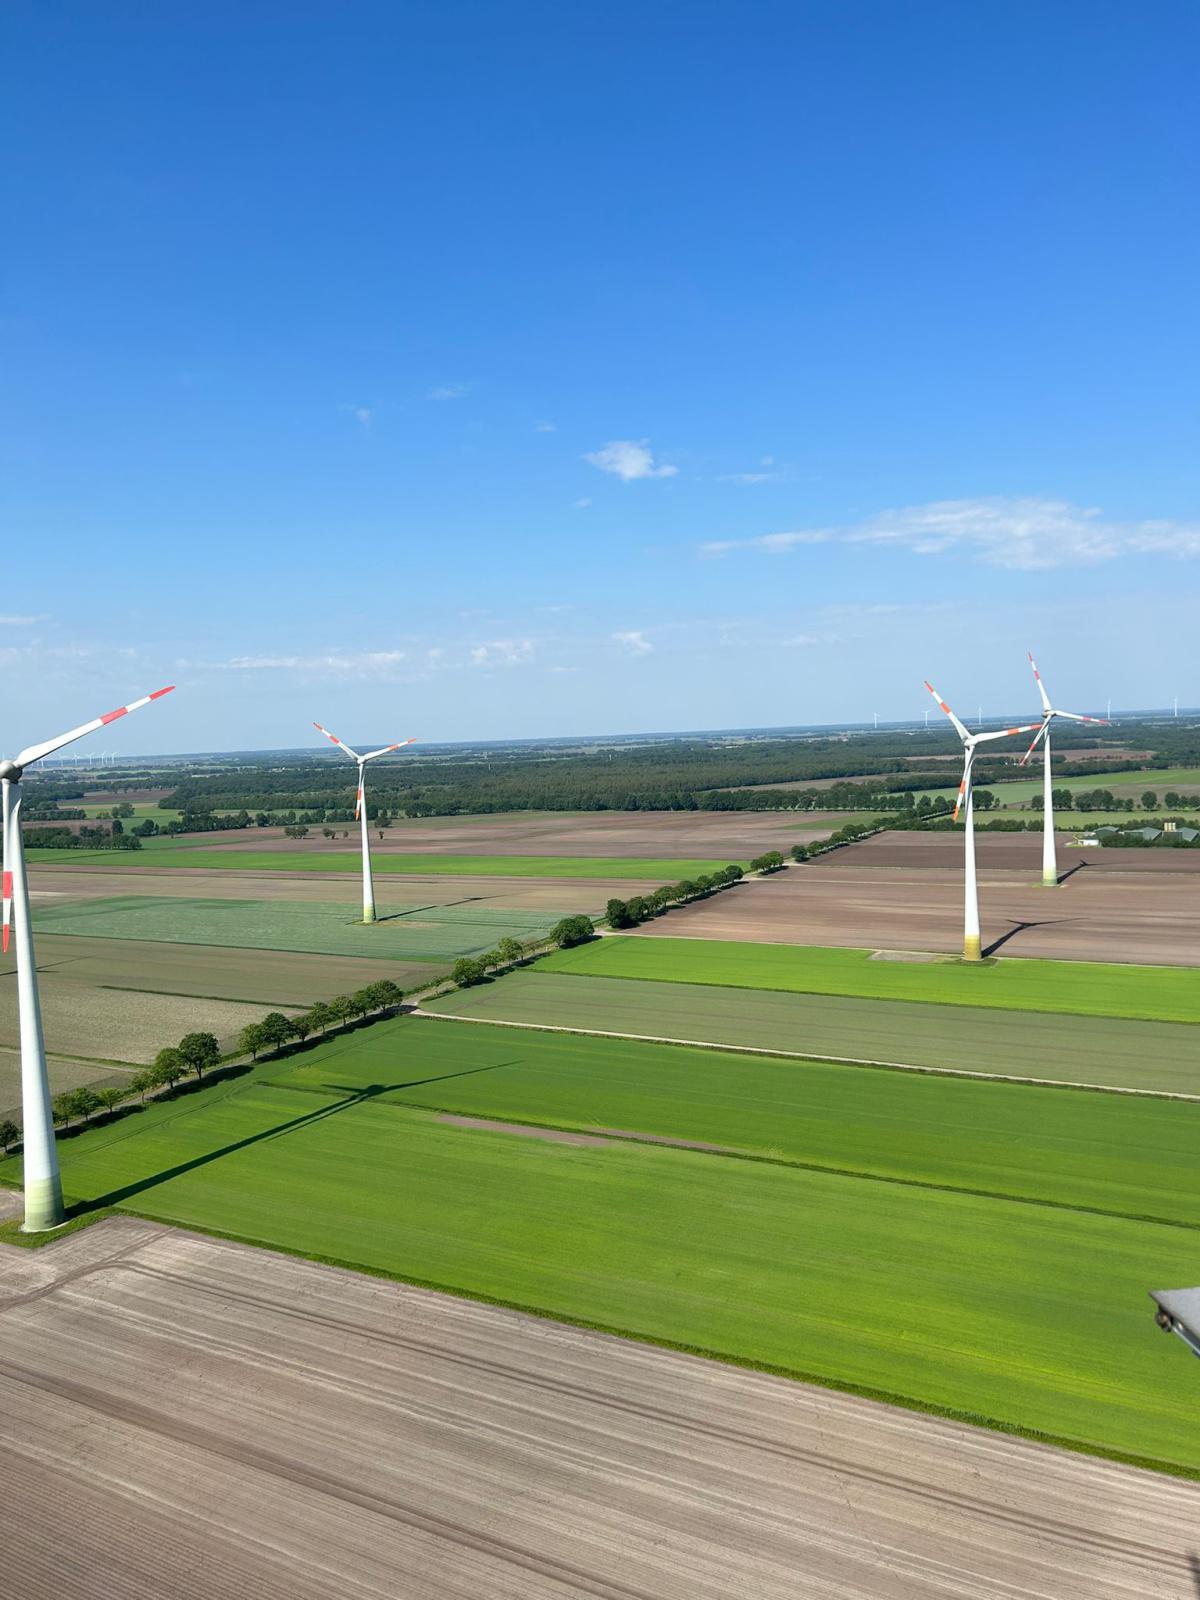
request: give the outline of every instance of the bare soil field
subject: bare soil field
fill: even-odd
[[[105,1064],[50,1056],[48,1060],[48,1071],[52,1095],[67,1091],[89,1084],[95,1087],[126,1084],[130,1071]],[[20,1055],[17,1049],[0,1046],[0,1116],[20,1122],[21,1092],[21,1076]]]
[[[0,1246],[0,1494],[6,1507],[5,1586],[22,1600],[241,1600],[480,1600],[826,1600],[832,1594],[887,1600],[1042,1600],[1126,1600],[1132,1593],[1195,1600],[1200,1492],[1195,1485],[553,1322],[137,1221],[114,1217],[35,1253]]]
[[[40,972],[39,984],[46,1050],[49,1054],[103,1063],[145,1064],[152,1060],[159,1049],[177,1042],[182,1035],[195,1029],[214,1032],[225,1048],[232,1048],[242,1027],[263,1017],[272,1006],[151,992],[130,993],[117,988],[107,989],[53,972]],[[19,1045],[16,986],[10,955],[0,973],[0,1046],[12,1049]]]
[[[179,944],[37,934],[39,980],[46,983],[48,975],[99,988],[126,991],[131,1004],[136,1005],[136,993],[144,991],[261,1004],[284,1010],[355,990],[386,977],[407,991],[443,969],[445,964],[311,954],[292,951]]]
[[[880,836],[765,879],[747,881],[735,890],[679,909],[633,934],[637,937],[669,936],[960,953],[962,934],[962,842],[915,834]],[[1040,868],[1040,850],[1032,836],[996,835],[980,851],[980,900],[985,953],[1073,960],[1200,966],[1200,899],[1194,867],[1138,872],[1123,866],[1128,857],[1149,852],[1112,852],[1122,865],[1089,862],[1055,889],[1043,888],[1033,877]],[[1167,861],[1191,860],[1187,852],[1164,853]],[[1085,853],[1063,851],[1063,867]]]
[[[852,864],[857,868],[961,869],[964,847],[963,833],[895,832],[881,833],[813,860],[808,870],[840,869]],[[1074,843],[1074,833],[1056,833],[1057,853],[1060,876],[1082,867],[1088,875],[1141,874],[1200,875],[1200,850],[1148,848],[1083,847]],[[976,832],[977,861],[980,871],[1005,872],[1040,879],[1042,854],[1041,832]]]
[[[388,855],[407,853],[549,855],[668,858],[685,857],[739,860],[802,837],[820,837],[836,828],[848,813],[823,813],[815,823],[799,823],[792,814],[684,811],[523,814],[423,819],[394,824],[382,842],[372,835],[372,852]],[[334,840],[323,839],[318,825],[302,843],[285,838],[281,829],[249,829],[197,836],[188,844],[255,851],[301,848],[309,854],[357,847],[353,828],[345,840],[338,824]]]
[[[39,863],[30,867],[30,882],[35,908],[78,899],[106,898],[126,894],[191,897],[320,902],[353,908],[361,904],[361,873],[259,872],[226,869],[209,874],[198,868],[121,869],[109,867],[81,872],[73,868]],[[609,897],[624,897],[656,887],[659,879],[513,879],[432,874],[389,874],[376,882],[376,902],[382,916],[391,904],[407,903],[417,898],[432,905],[457,905],[472,902],[494,910],[572,912],[601,910]]]

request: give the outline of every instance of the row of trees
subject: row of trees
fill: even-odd
[[[801,863],[832,848],[851,843],[870,835],[889,825],[889,819],[879,818],[870,823],[848,822],[824,839],[807,844],[803,843],[794,844],[789,851],[794,862]]]
[[[140,838],[120,831],[120,823],[113,821],[111,831],[107,828],[85,826],[77,830],[64,827],[41,827],[22,828],[22,838],[26,847],[65,849],[115,849],[138,850],[142,847]]]
[[[157,1088],[172,1087],[191,1072],[199,1080],[220,1062],[221,1054],[217,1038],[210,1032],[197,1031],[185,1035],[177,1045],[160,1050],[151,1065],[136,1072],[125,1085],[96,1088],[88,1085],[60,1093],[51,1100],[54,1122],[68,1128],[73,1121],[89,1122],[94,1114],[100,1110],[111,1111],[123,1100],[137,1093],[144,1102],[147,1094]],[[0,1125],[0,1137],[5,1129]]]
[[[279,1049],[291,1042],[304,1042],[309,1036],[320,1032],[323,1036],[331,1026],[363,1019],[369,1015],[398,1007],[403,999],[403,991],[390,980],[380,980],[352,993],[336,996],[328,1002],[317,1001],[304,1012],[289,1018],[279,1011],[269,1013],[262,1019],[243,1028],[240,1035],[240,1046],[255,1059],[265,1050]]]
[[[458,988],[466,988],[484,982],[491,972],[499,968],[512,966],[540,948],[544,942],[551,942],[562,948],[569,948],[585,942],[595,935],[595,927],[590,917],[580,914],[563,918],[551,930],[546,941],[538,940],[522,942],[510,936],[503,937],[494,949],[476,957],[464,956],[455,961],[451,971],[451,979]]]
[[[635,926],[661,914],[670,908],[703,898],[741,881],[744,875],[741,866],[732,863],[714,873],[662,886],[645,896],[638,895],[626,900],[610,898],[606,906],[606,919],[610,928],[618,930]]]

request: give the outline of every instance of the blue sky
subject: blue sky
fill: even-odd
[[[1033,645],[1056,698],[1069,706],[1195,703],[1200,521],[1196,393],[1199,137],[1194,111],[1195,8],[1107,3],[529,3],[219,0],[192,7],[40,0],[7,8],[4,193],[0,653],[6,750],[171,680],[180,692],[111,735],[127,751],[302,745],[316,717],[345,737],[494,738],[920,715],[926,674],[954,704],[1007,710],[1035,704],[1023,652]]]

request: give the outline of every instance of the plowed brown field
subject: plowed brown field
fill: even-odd
[[[1012,956],[1200,966],[1200,852],[1059,850],[1064,881],[1054,890],[1040,885],[1041,841],[1037,835],[979,835],[980,902],[985,950]],[[766,879],[748,882],[736,892],[693,903],[648,926],[650,935],[958,953],[962,937],[962,840],[915,833],[881,835]]]

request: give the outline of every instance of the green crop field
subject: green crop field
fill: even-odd
[[[423,1006],[426,1011],[537,1025],[599,1030],[827,1057],[902,1063],[923,1067],[1200,1095],[1200,1039],[1193,1025],[862,998],[579,975],[523,969],[494,982],[444,996]]]
[[[331,1042],[270,1079],[282,1087],[348,1091],[373,1086],[384,1098],[436,1110],[590,1130],[605,1129],[700,1141],[758,1155],[927,1184],[990,1192],[1200,1226],[1200,1104],[860,1069],[811,1061],[772,1061],[756,1056],[642,1042],[619,1045],[604,1039],[427,1019],[404,1019]]]
[[[1200,1022],[1200,986],[1192,969],[1018,959],[968,964],[949,959],[920,962],[873,960],[869,951],[712,940],[611,936],[541,959],[538,971],[787,991],[1191,1023]]]
[[[1200,1400],[1182,1350],[1155,1330],[1146,1289],[1194,1281],[1197,1230],[1031,1203],[648,1145],[568,1146],[518,1134],[454,1127],[393,1097],[454,1089],[464,1107],[495,1111],[485,1098],[546,1036],[411,1019],[353,1033],[225,1086],[159,1105],[61,1143],[65,1188],[71,1197],[427,1282],[1106,1450],[1200,1471]],[[957,1136],[975,1140],[974,1177],[1022,1162],[1028,1183],[1065,1182],[1120,1205],[1138,1190],[1138,1166],[1159,1136],[1156,1101],[1130,1103],[1148,1118],[1127,1141],[1114,1126],[1076,1120],[1117,1102],[1098,1095],[747,1062],[746,1095],[687,1085],[650,1047],[623,1045],[619,1056],[592,1049],[559,1064],[563,1083],[527,1081],[520,1099],[534,1111],[572,1091],[586,1118],[591,1098],[607,1116],[660,1117],[669,1128],[764,1126],[769,1113],[758,1074],[777,1070],[812,1086],[812,1097],[783,1137],[889,1160],[889,1126],[916,1169],[939,1173]],[[1190,1206],[1188,1140],[1169,1141],[1164,1204]],[[869,1079],[895,1100],[877,1117],[863,1089]],[[1055,1157],[1039,1175],[1027,1138]],[[928,1136],[927,1119],[940,1118],[941,1138]],[[676,1063],[689,1053],[660,1047]]]
[[[56,935],[289,951],[345,956],[369,956],[411,962],[445,960],[491,948],[504,934],[530,938],[548,931],[560,912],[495,909],[472,904],[451,906],[414,903],[382,907],[379,922],[362,925],[357,907],[323,903],[135,896],[123,896],[43,906],[35,902],[34,925],[39,932]]]
[[[1060,759],[1054,762],[1054,787],[1069,790],[1073,793],[1103,789],[1140,800],[1142,792],[1153,791],[1158,797],[1160,808],[1166,791],[1200,791],[1200,768],[1191,767],[1103,773],[1081,776],[1072,775],[1070,764]],[[1043,793],[1040,758],[1036,776],[980,784],[995,794],[1002,805],[1025,804]],[[952,798],[958,793],[956,785],[922,792]]]
[[[371,857],[374,874],[391,874],[647,880],[656,883],[674,881],[716,871],[729,862],[719,860],[500,855],[392,854],[375,851]],[[312,850],[250,851],[213,845],[172,851],[171,867],[221,868],[244,871],[306,871],[351,873],[360,870],[359,852]],[[130,866],[151,865],[134,855],[122,857]],[[60,856],[67,852],[47,850],[43,857]],[[114,852],[87,852],[88,856],[110,855]]]

